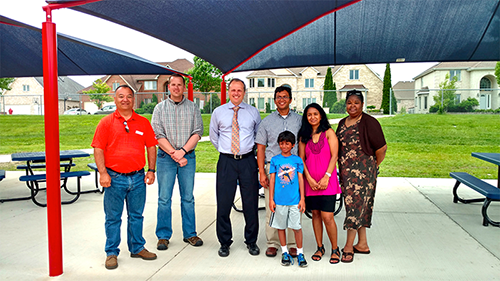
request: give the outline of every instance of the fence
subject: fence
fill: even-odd
[[[477,110],[484,111],[500,111],[500,89],[468,89],[446,90],[435,89],[403,90],[397,89],[393,91],[397,102],[397,108],[391,108],[391,113],[401,112],[410,113],[427,113],[432,112],[442,104],[445,109],[450,112],[456,111],[460,112]],[[40,95],[0,95],[0,113],[5,114],[11,111],[16,114],[44,115],[44,96]],[[93,113],[99,109],[87,94],[66,94],[59,97],[59,115],[71,108],[80,108],[85,110],[89,113]],[[292,91],[293,98],[290,107],[297,112],[302,112],[307,105],[314,102],[323,105],[324,94],[329,91],[318,90],[310,90],[306,91]],[[248,91],[244,101],[265,112],[267,103],[270,110],[275,110],[274,91]],[[220,103],[220,92],[194,92],[194,101],[203,113],[211,113]],[[135,94],[135,109],[153,102],[153,95],[160,102],[167,98],[168,92],[145,93],[139,92]],[[364,110],[368,111],[373,107],[379,110],[382,99],[382,93],[371,92],[365,89],[360,89],[364,97]],[[347,91],[336,90],[337,100],[344,99]],[[334,105],[328,105],[324,108],[328,113],[328,108]],[[102,105],[112,104],[113,100]],[[110,98],[113,94],[107,94]]]

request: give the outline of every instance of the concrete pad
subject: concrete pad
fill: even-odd
[[[373,225],[367,232],[372,253],[368,255],[355,254],[354,263],[333,265],[328,264],[331,245],[325,233],[322,240],[327,250],[324,258],[317,263],[309,259],[316,247],[310,218],[303,217],[304,250],[309,266],[301,269],[295,264],[287,268],[280,265],[280,257],[271,258],[265,257],[264,211],[259,211],[260,227],[258,244],[261,249],[260,256],[250,256],[243,241],[244,218],[243,214],[233,211],[231,215],[234,241],[229,258],[220,258],[217,253],[219,246],[215,231],[215,174],[196,174],[195,191],[198,235],[205,241],[202,247],[192,247],[182,241],[179,193],[175,187],[173,201],[173,225],[174,231],[168,251],[156,251],[156,235],[157,185],[149,186],[144,214],[144,235],[147,249],[157,253],[159,259],[152,261],[130,258],[126,243],[126,221],[122,225],[122,235],[121,252],[118,258],[119,267],[113,271],[104,269],[105,253],[104,217],[101,194],[83,194],[76,203],[63,206],[64,274],[56,279],[65,280],[243,280],[476,280],[500,280],[500,251],[497,247],[500,235],[500,228],[481,226],[480,204],[452,204],[451,189],[455,181],[447,179],[380,178],[377,188]],[[46,208],[37,207],[30,201],[0,203],[0,280],[48,280],[48,268]],[[0,183],[0,198],[10,197],[17,189],[24,192],[28,189],[17,179],[23,172],[8,172],[5,180]],[[338,244],[342,249],[347,235],[342,227],[345,214],[343,209],[335,218],[338,228]],[[93,176],[83,177],[83,189],[93,189]]]

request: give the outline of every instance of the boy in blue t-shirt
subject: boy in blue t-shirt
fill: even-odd
[[[269,207],[272,212],[270,220],[270,226],[277,229],[282,250],[282,255],[281,264],[287,266],[293,263],[293,259],[288,252],[286,240],[286,230],[288,227],[293,229],[297,246],[297,258],[299,267],[306,267],[307,263],[304,257],[303,250],[302,231],[300,221],[301,213],[305,212],[305,201],[303,175],[304,164],[301,158],[290,153],[295,144],[295,135],[289,131],[284,131],[278,135],[278,142],[282,153],[272,158],[270,164]]]

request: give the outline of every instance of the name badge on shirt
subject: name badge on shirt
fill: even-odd
[[[140,131],[136,130],[136,132],[135,133],[142,136],[144,133]]]

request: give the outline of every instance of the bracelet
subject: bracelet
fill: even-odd
[[[155,169],[148,169],[148,172],[152,172],[155,173]]]
[[[187,152],[183,147],[179,148],[185,152],[185,154],[187,154]]]
[[[327,172],[325,172],[325,176],[326,175],[329,177],[331,177],[331,173]]]

